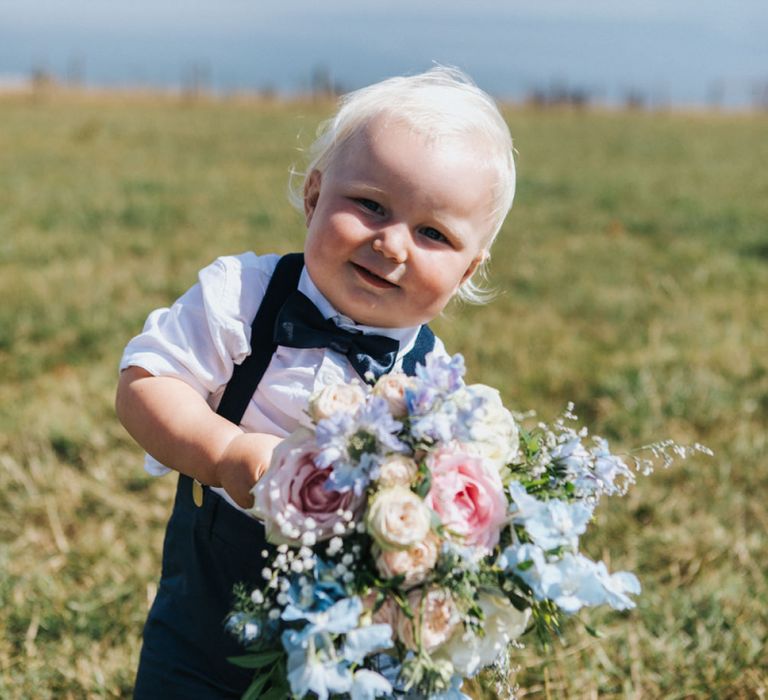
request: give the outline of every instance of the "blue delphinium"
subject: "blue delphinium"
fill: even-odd
[[[315,433],[316,442],[319,449],[315,457],[315,462],[318,467],[325,468],[333,465],[336,461],[349,459],[348,450],[348,441],[355,431],[355,418],[352,413],[340,412],[317,422]]]
[[[423,415],[416,415],[411,418],[411,434],[416,441],[425,441],[429,443],[438,442],[446,443],[454,438],[454,433],[457,423],[457,405],[451,402],[446,401],[435,404],[430,412]]]
[[[357,497],[363,493],[371,481],[377,478],[382,459],[378,454],[363,452],[357,460],[339,460],[333,464],[331,473],[325,485],[326,489],[343,493],[352,490]]]
[[[508,488],[514,507],[511,512],[513,522],[524,526],[526,532],[534,542],[546,551],[560,547],[568,547],[575,550],[578,545],[578,537],[585,532],[593,513],[594,505],[581,501],[568,502],[557,499],[542,501],[528,494],[523,486],[518,482],[512,482]]]
[[[303,633],[293,629],[287,629],[282,633],[281,641],[287,653],[287,677],[293,696],[302,697],[313,691],[319,700],[327,700],[330,694],[349,692],[352,684],[352,675],[347,665],[336,660],[333,654],[327,653],[331,641],[326,637],[307,636]]]
[[[285,592],[285,601],[280,618],[291,626],[281,634],[281,641],[288,657],[288,680],[293,693],[300,698],[312,690],[320,700],[331,694],[349,692],[354,700],[374,698],[381,688],[389,687],[389,683],[377,674],[364,674],[358,678],[358,672],[353,673],[353,666],[361,663],[369,654],[392,647],[392,628],[386,624],[375,624],[359,627],[363,604],[358,596],[348,597],[342,585],[334,577],[334,568],[317,558],[313,577],[296,576]]]
[[[450,358],[429,354],[424,365],[417,365],[416,370],[417,383],[415,388],[406,390],[406,401],[409,415],[414,416],[424,415],[431,411],[438,400],[458,390],[464,385],[463,380],[465,369],[463,357],[457,354]]]
[[[350,663],[358,664],[362,663],[365,657],[375,651],[389,648],[393,646],[391,625],[385,624],[371,624],[348,631],[345,636],[341,651],[342,656]]]
[[[393,688],[389,681],[380,674],[370,670],[364,669],[360,669],[355,672],[353,678],[350,693],[351,700],[374,700],[374,698],[382,696],[391,696]]]
[[[594,475],[599,491],[607,495],[622,494],[626,492],[628,486],[635,482],[635,475],[621,459],[610,452],[608,443],[604,438],[594,437],[595,446],[590,451],[594,461]]]
[[[499,559],[499,563],[514,573],[530,587],[536,600],[552,600],[565,613],[576,613],[581,607],[608,604],[616,610],[632,609],[636,605],[627,594],[640,594],[640,584],[634,574],[627,572],[609,573],[603,562],[595,562],[578,553],[567,552],[560,557],[550,557],[538,546],[531,544],[516,544],[507,548]]]
[[[386,400],[376,396],[369,396],[366,402],[354,413],[342,413],[317,421],[316,438],[319,450],[314,460],[319,468],[333,467],[325,488],[343,492],[353,490],[357,496],[361,495],[372,479],[376,478],[383,454],[408,451],[408,447],[397,436],[403,425],[393,417]]]
[[[329,693],[351,692],[351,698],[372,698],[381,693],[390,691],[391,687],[387,680],[375,672],[362,674],[358,671],[353,673],[352,666],[361,663],[367,655],[392,647],[392,628],[386,624],[376,624],[358,627],[362,604],[358,597],[344,598],[322,612],[312,612],[289,606],[283,612],[282,619],[288,622],[304,619],[308,622],[302,629],[286,629],[280,638],[288,656],[288,679],[293,693],[301,698],[309,691],[316,693],[319,699],[327,698]],[[339,650],[334,643],[334,637],[341,639],[344,634]]]

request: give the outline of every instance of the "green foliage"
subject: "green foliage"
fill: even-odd
[[[501,294],[485,308],[454,306],[433,325],[451,350],[465,354],[470,380],[497,386],[512,409],[534,409],[549,421],[571,400],[591,432],[609,437],[618,452],[668,436],[682,443],[701,442],[715,449],[715,458],[698,458],[640,481],[625,499],[609,499],[597,512],[599,523],[586,543],[587,553],[638,573],[644,589],[635,612],[598,611],[562,627],[563,643],[542,650],[532,633],[513,657],[520,697],[758,697],[768,689],[768,583],[768,512],[763,495],[768,488],[768,254],[766,250],[768,133],[766,116],[573,112],[510,110],[507,115],[520,156],[517,204],[494,247],[489,279]],[[307,146],[328,105],[231,102],[180,103],[171,99],[63,96],[47,101],[0,98],[0,419],[0,697],[11,698],[130,698],[144,618],[158,579],[163,531],[172,504],[173,479],[150,479],[142,473],[140,451],[118,425],[111,406],[120,352],[151,309],[168,304],[194,282],[197,270],[218,255],[243,251],[286,252],[301,248],[304,223],[284,198],[289,168],[303,166],[295,145]],[[482,677],[469,685],[475,697],[494,698],[494,685]],[[253,695],[286,698],[284,686]],[[602,638],[592,637],[584,626],[601,630]]]

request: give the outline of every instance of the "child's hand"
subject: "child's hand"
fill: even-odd
[[[250,491],[254,485],[261,477],[269,466],[274,448],[281,442],[281,438],[272,435],[261,433],[242,433],[231,440],[215,466],[217,480],[239,507],[248,508],[253,506],[254,499]]]

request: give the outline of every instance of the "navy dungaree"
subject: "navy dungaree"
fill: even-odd
[[[244,651],[238,640],[224,628],[224,622],[233,604],[232,590],[236,583],[257,584],[266,562],[260,554],[265,549],[271,559],[275,549],[266,542],[264,527],[260,522],[235,509],[217,494],[203,486],[202,506],[195,505],[192,493],[193,479],[180,474],[174,506],[167,528],[163,548],[161,581],[144,629],[143,642],[134,693],[135,700],[221,700],[241,697],[253,679],[253,671],[239,668],[227,661],[227,657],[240,655]],[[251,340],[252,352],[241,365],[236,366],[217,410],[219,414],[238,425],[251,398],[268,366],[276,347],[271,337],[277,314],[288,295],[296,289],[303,266],[303,254],[284,255],[278,263],[252,326]],[[427,326],[423,326],[414,347],[403,360],[403,370],[411,375],[434,345],[434,336]]]

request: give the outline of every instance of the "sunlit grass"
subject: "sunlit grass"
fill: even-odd
[[[594,640],[573,620],[560,644],[545,652],[530,642],[517,659],[522,697],[759,697],[768,683],[768,590],[766,561],[768,420],[768,122],[764,116],[511,111],[507,113],[519,154],[519,189],[515,207],[492,253],[491,280],[501,294],[486,308],[454,306],[434,324],[450,349],[466,354],[471,379],[498,386],[509,406],[551,418],[571,399],[589,426],[624,450],[663,437],[703,442],[717,451],[714,460],[702,458],[642,480],[627,498],[604,504],[585,548],[617,568],[635,569],[645,588],[635,612],[596,611],[583,616],[605,635]],[[171,479],[151,480],[141,470],[141,455],[113,418],[112,397],[121,349],[153,307],[165,305],[194,282],[197,270],[218,255],[246,250],[287,252],[302,246],[302,220],[284,198],[288,174],[328,108],[324,105],[63,97],[46,101],[0,100],[0,465],[0,698],[130,697],[141,628],[159,571],[160,546],[174,488]]]

